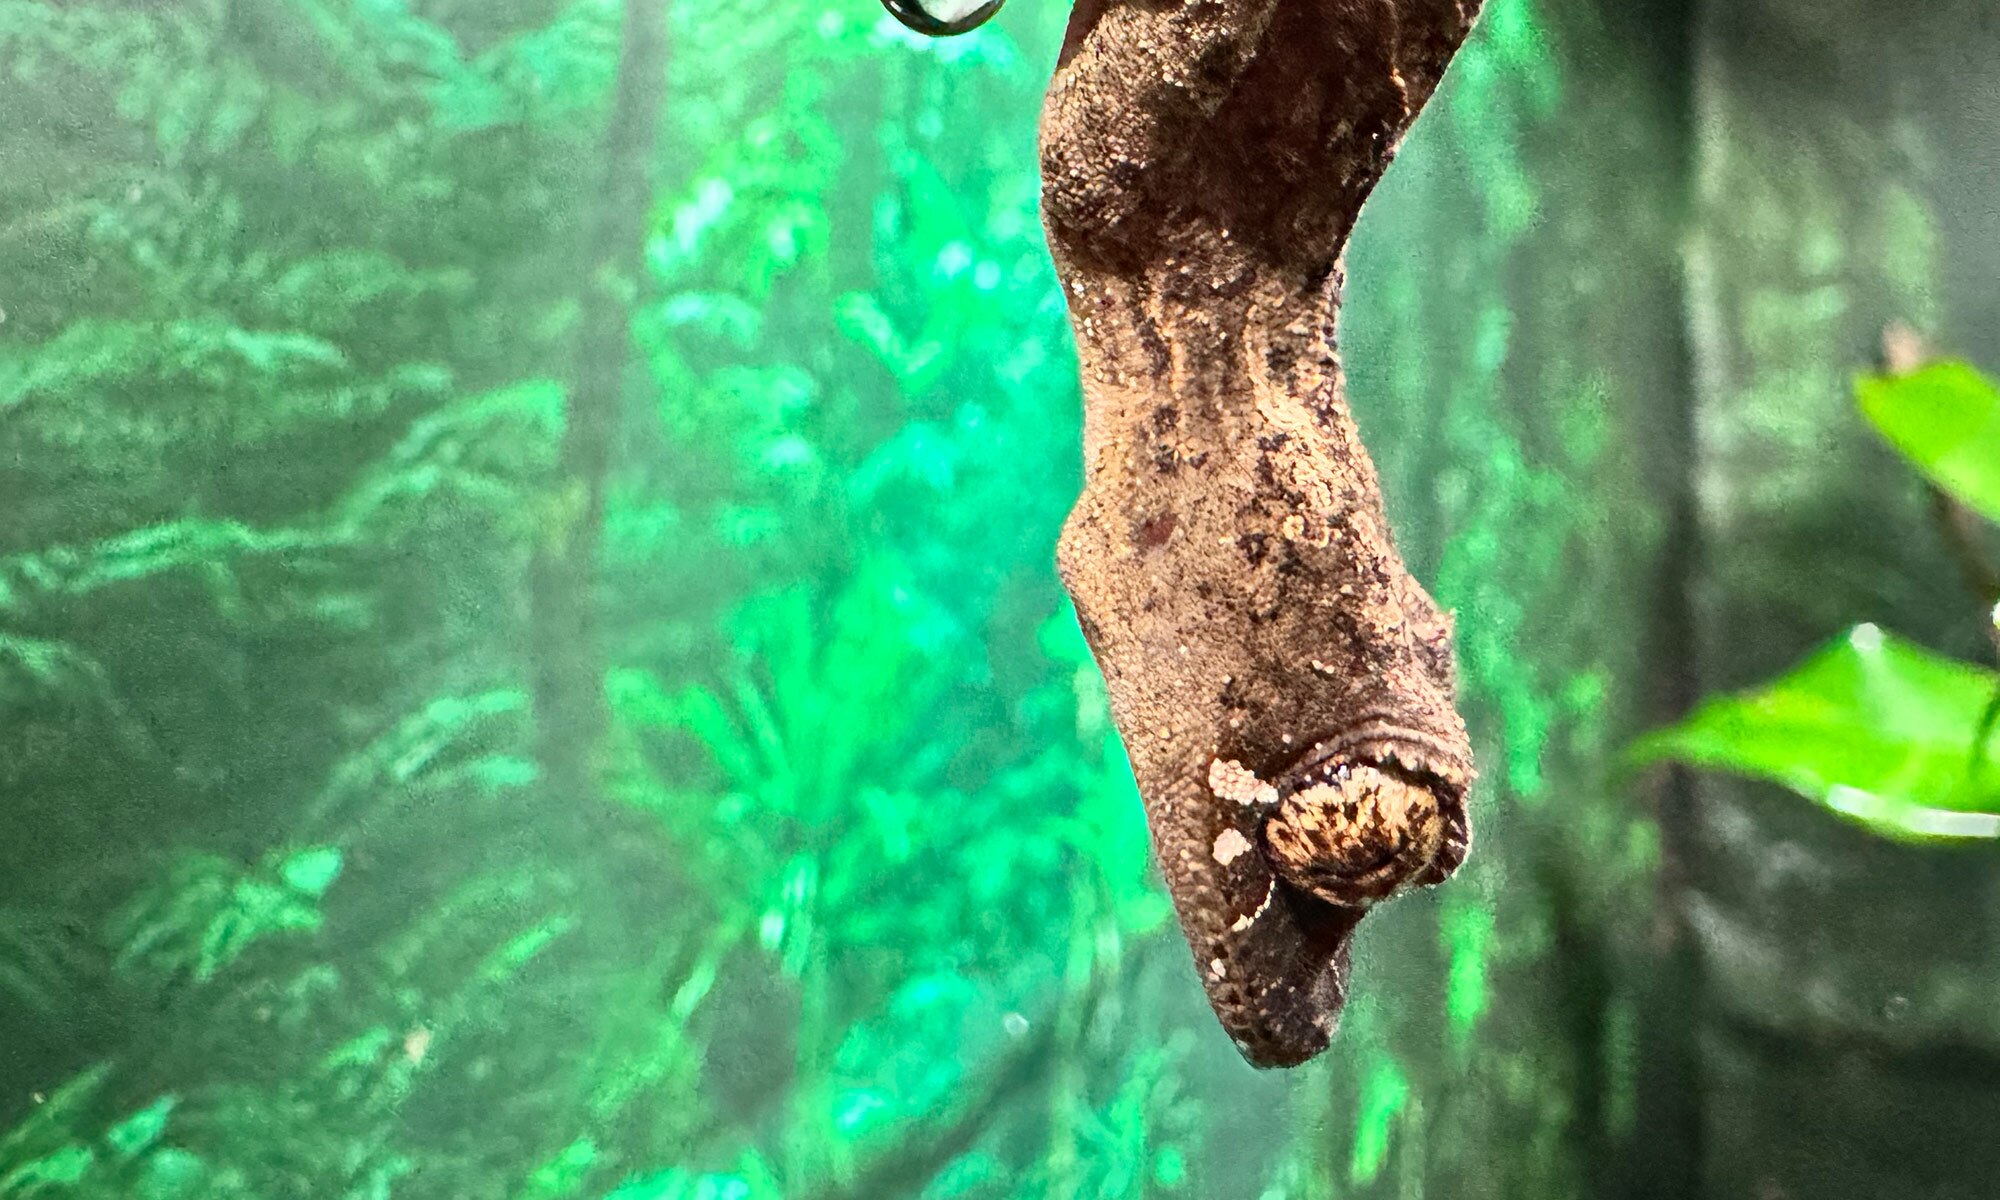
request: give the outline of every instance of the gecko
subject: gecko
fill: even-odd
[[[1456,707],[1451,618],[1411,575],[1395,546],[1375,470],[1347,405],[1336,336],[1348,237],[1365,201],[1476,19],[1478,0],[1078,0],[1043,107],[1039,141],[1044,225],[1075,333],[1084,403],[1084,486],[1058,540],[1057,567],[1103,678],[1146,810],[1153,847],[1202,986],[1223,1029],[1254,1067],[1297,1066],[1329,1046],[1347,998],[1353,934],[1373,905],[1446,880],[1465,860],[1472,842],[1466,803],[1475,775],[1468,733]],[[984,23],[1000,6],[960,0],[883,0],[893,14],[924,33],[957,33]]]

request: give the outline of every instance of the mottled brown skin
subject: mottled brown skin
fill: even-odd
[[[1401,890],[1442,881],[1465,857],[1471,752],[1454,704],[1450,621],[1406,570],[1390,539],[1375,473],[1345,403],[1334,338],[1344,246],[1360,206],[1476,16],[1477,0],[1084,0],[1076,10],[1043,115],[1044,218],[1079,344],[1086,408],[1086,485],[1061,537],[1058,562],[1107,685],[1146,805],[1159,859],[1213,1008],[1247,1059],[1258,1066],[1296,1065],[1326,1048],[1345,998],[1349,939],[1368,906]]]

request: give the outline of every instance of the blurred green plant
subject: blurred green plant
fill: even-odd
[[[604,800],[551,788],[535,736],[534,614],[520,603],[531,551],[576,505],[553,475],[575,397],[559,375],[593,280],[576,279],[606,118],[621,79],[620,5],[604,0],[290,0],[277,4],[0,1],[0,69],[26,92],[0,136],[0,507],[0,775],[11,829],[0,843],[0,1046],[25,1047],[0,1091],[0,1198],[410,1198],[1118,1196],[1201,1187],[1200,1118],[1171,1004],[1185,980],[1121,750],[1049,561],[1075,474],[1075,364],[1040,236],[1031,131],[1064,13],[1024,10],[949,45],[910,36],[871,3],[673,5],[661,153],[645,165],[645,251],[609,282],[638,354],[619,380],[601,571],[571,573],[600,605],[611,717]]]
[[[1707,700],[1679,724],[1643,736],[1631,750],[1639,764],[1669,760],[1775,782],[1879,834],[1911,841],[2000,838],[2000,671],[1937,654],[1863,623],[1786,675],[1760,688]],[[1989,637],[2000,654],[2000,585],[1980,543],[1983,531],[1968,527],[1972,513],[2000,522],[2000,388],[1969,364],[1948,360],[1861,377],[1856,387],[1860,410],[1889,443],[1931,483],[1941,526],[1965,566],[1968,585],[1980,596]]]

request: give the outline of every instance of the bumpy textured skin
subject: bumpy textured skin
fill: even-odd
[[[1212,1007],[1248,1061],[1260,1066],[1296,1065],[1328,1045],[1346,995],[1349,938],[1368,905],[1404,889],[1440,882],[1462,862],[1469,844],[1464,799],[1474,773],[1464,725],[1454,708],[1450,620],[1403,567],[1384,518],[1376,475],[1346,406],[1334,340],[1345,241],[1365,198],[1475,19],[1476,0],[1081,0],[1047,99],[1041,133],[1045,222],[1078,339],[1085,396],[1085,487],[1061,537],[1058,563],[1100,667],[1145,801],[1158,856]]]

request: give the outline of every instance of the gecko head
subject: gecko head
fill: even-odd
[[[979,27],[999,11],[1005,0],[882,0],[885,9],[907,28],[926,36],[941,37],[963,34]]]
[[[1336,906],[1364,909],[1405,889],[1441,882],[1463,861],[1467,840],[1462,788],[1449,776],[1426,769],[1419,754],[1372,744],[1366,754],[1350,750],[1314,755],[1277,782],[1277,801],[1262,822],[1263,850],[1275,870],[1293,886]]]

